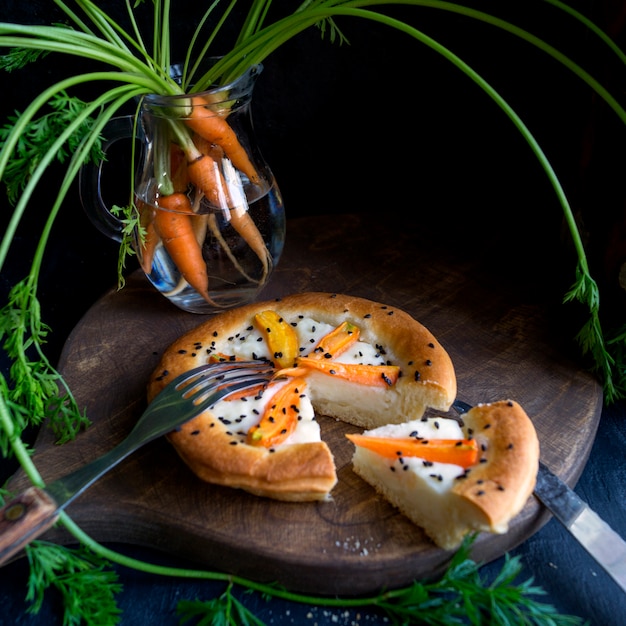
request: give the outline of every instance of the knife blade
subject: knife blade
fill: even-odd
[[[613,529],[581,498],[560,478],[549,469],[544,463],[540,461],[534,493],[536,497],[569,532],[626,594],[626,541]],[[472,409],[471,405],[456,399],[451,407],[461,416]]]
[[[626,592],[626,541],[602,519],[596,512],[565,483],[546,466],[540,462],[534,493],[540,501],[596,561],[624,592]]]

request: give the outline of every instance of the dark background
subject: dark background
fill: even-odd
[[[252,106],[260,146],[283,192],[288,219],[304,215],[364,212],[379,214],[381,219],[422,224],[444,246],[462,247],[469,254],[494,258],[494,270],[534,296],[559,302],[574,279],[574,261],[560,207],[546,177],[526,143],[505,114],[472,81],[435,52],[400,32],[365,20],[341,18],[336,21],[350,44],[332,43],[313,28],[289,42],[265,61]],[[617,269],[626,259],[626,218],[623,194],[625,132],[622,123],[570,72],[532,46],[494,28],[459,15],[423,7],[398,7],[388,10],[446,46],[482,75],[515,109],[548,156],[582,225],[593,273],[603,289],[603,309],[610,321],[625,319],[624,293],[617,284]],[[117,244],[105,238],[85,217],[75,187],[68,195],[48,246],[39,286],[43,320],[53,328],[45,348],[54,364],[69,332],[95,300],[117,283]],[[601,80],[612,93],[622,97],[623,68],[580,24],[540,0],[473,2],[472,6],[491,12],[531,31],[565,53]],[[0,75],[0,123],[24,107],[46,86],[79,69],[92,71],[93,63],[51,55],[24,71]],[[11,286],[27,274],[40,230],[52,204],[61,169],[52,167],[30,206],[0,277],[2,305]],[[50,0],[0,0],[0,20],[21,23],[49,23],[63,18]],[[570,4],[621,39],[621,1],[571,0]],[[181,43],[189,40],[199,13],[197,0],[175,0],[174,28]],[[533,538],[528,544],[537,557],[534,571],[541,571],[541,554],[546,542],[560,543],[564,531]],[[567,345],[579,323],[574,306],[563,315],[561,328]],[[124,22],[122,1],[100,0],[99,5]],[[12,211],[3,193],[0,197],[0,223],[4,232]],[[563,590],[565,607],[576,603],[575,590]],[[550,569],[541,573],[539,584],[550,586]],[[13,464],[0,460],[0,480]],[[280,0],[273,5],[276,11],[295,4]],[[132,584],[139,575],[124,570],[125,580]],[[595,473],[582,486],[591,492]],[[88,88],[76,94],[89,99]],[[229,44],[228,29],[221,45]]]
[[[562,221],[561,209],[546,177],[523,138],[496,104],[475,84],[440,55],[405,34],[367,20],[338,17],[337,24],[349,43],[332,43],[313,27],[290,41],[268,58],[256,89],[253,110],[259,142],[283,193],[288,217],[364,211],[379,214],[381,219],[423,224],[443,246],[463,247],[468,254],[492,256],[503,277],[559,300],[573,280],[574,261]],[[590,89],[558,63],[521,40],[470,18],[425,7],[397,7],[388,10],[449,48],[485,78],[507,99],[539,142],[561,180],[574,210],[581,216],[594,274],[603,287],[603,310],[622,312],[606,254],[612,235],[623,220],[624,129],[614,114],[598,104]],[[84,216],[75,187],[67,196],[46,253],[39,288],[43,319],[53,328],[46,346],[53,363],[68,333],[99,295],[117,283],[117,244],[105,238]],[[597,76],[615,95],[623,92],[618,62],[579,23],[541,1],[484,2],[472,2],[472,6],[499,15],[543,38]],[[27,105],[44,87],[74,72],[101,69],[96,63],[51,54],[23,71],[0,74],[0,124]],[[62,167],[51,167],[29,207],[0,278],[2,302],[9,288],[29,272],[33,251],[54,199]],[[20,23],[51,23],[64,19],[51,0],[0,0],[0,19]],[[581,0],[570,3],[605,29],[621,34],[620,2]],[[182,57],[199,15],[197,0],[176,0],[173,23],[179,48],[172,55]],[[102,0],[99,4],[121,23],[126,21],[123,1]],[[214,51],[226,50],[237,30],[226,28]],[[12,211],[3,193],[0,197],[0,224],[7,224]],[[626,261],[626,245],[614,245],[614,256]],[[278,0],[273,9],[279,13],[295,4]],[[89,87],[75,91],[86,100],[94,94]],[[120,204],[126,200],[127,189],[119,184]],[[144,23],[149,23],[151,3],[146,2]]]
[[[573,281],[574,262],[568,233],[563,231],[562,212],[548,180],[524,139],[498,106],[473,82],[439,54],[403,33],[368,20],[346,17],[335,20],[349,43],[332,42],[313,27],[285,44],[267,59],[255,92],[253,111],[259,143],[284,195],[287,217],[365,211],[380,214],[380,219],[423,223],[443,245],[467,247],[469,254],[494,255],[505,276],[525,281],[559,299]],[[385,11],[406,21],[450,49],[474,69],[508,101],[539,142],[562,183],[573,207],[582,217],[595,278],[606,284],[606,297],[620,304],[623,291],[615,290],[617,261],[610,268],[604,258],[609,239],[620,225],[626,228],[621,190],[624,161],[624,130],[614,114],[598,104],[590,89],[565,68],[529,44],[491,26],[460,15],[424,7],[394,7]],[[54,328],[62,331],[48,343],[52,356],[57,354],[66,335],[92,301],[116,282],[117,247],[86,221],[75,190],[69,192],[46,255],[39,296]],[[541,1],[505,2],[472,2],[472,6],[499,15],[545,39],[601,79],[613,93],[621,94],[617,61],[579,23]],[[46,86],[71,73],[101,68],[96,63],[52,54],[27,69],[0,76],[0,121],[21,110]],[[47,180],[31,204],[14,253],[2,271],[2,292],[29,271],[29,257],[42,221],[49,212],[61,171],[51,167]],[[51,1],[1,0],[1,19],[22,23],[50,23],[64,18]],[[196,0],[177,0],[173,28],[177,35],[172,56],[182,58],[199,14]],[[608,29],[619,29],[618,3],[578,0],[570,4]],[[122,2],[108,0],[98,3],[122,24],[126,20]],[[229,45],[237,29],[228,27],[214,49],[217,54]],[[626,237],[613,245],[617,259],[626,260]],[[0,208],[3,224],[12,211],[2,194]],[[76,90],[75,94],[88,100],[93,95],[92,86]],[[280,0],[272,6],[280,14],[294,3]],[[79,294],[82,309],[61,305]],[[126,201],[127,189],[120,185],[119,204]],[[145,3],[147,21],[152,3]]]

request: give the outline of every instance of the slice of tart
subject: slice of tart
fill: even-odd
[[[538,469],[539,444],[532,421],[518,403],[509,400],[476,406],[463,416],[463,426],[454,419],[439,417],[380,427],[351,438],[355,446],[352,462],[354,471],[367,482],[384,498],[418,526],[442,549],[456,549],[467,534],[482,531],[501,534],[507,532],[511,519],[520,512],[534,489]]]

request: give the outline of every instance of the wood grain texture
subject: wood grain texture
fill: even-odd
[[[416,225],[399,230],[360,215],[297,218],[288,222],[286,251],[260,300],[310,290],[341,292],[368,298],[403,308],[430,329],[449,352],[456,367],[460,399],[473,403],[512,398],[520,402],[534,422],[540,439],[542,460],[572,487],[586,464],[600,417],[603,396],[596,380],[565,356],[545,306],[527,290],[502,281],[502,269],[458,251],[442,250]],[[148,546],[195,562],[203,567],[233,573],[261,581],[277,581],[293,590],[322,594],[362,594],[441,574],[451,555],[430,543],[423,533],[381,499],[350,468],[352,445],[345,439],[346,425],[321,417],[322,433],[336,457],[339,480],[330,503],[282,503],[202,483],[185,467],[165,440],[154,441],[115,468],[68,508],[69,515],[94,539]],[[85,408],[94,425],[70,444],[56,447],[45,429],[37,439],[35,460],[44,480],[53,480],[108,450],[122,439],[145,406],[145,385],[163,350],[181,334],[207,318],[179,311],[153,290],[142,275],[134,273],[123,290],[109,292],[88,311],[67,340],[59,366],[81,406]],[[533,496],[505,536],[482,535],[474,545],[474,559],[484,562],[497,558],[536,532],[550,517]],[[44,537],[67,544],[73,540],[61,527],[48,532]],[[11,490],[26,487],[24,477],[18,474],[10,481]]]

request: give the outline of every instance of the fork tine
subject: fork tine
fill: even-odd
[[[190,384],[183,394],[184,399],[195,401],[214,396],[216,394],[220,394],[220,399],[236,391],[257,385],[270,382],[272,375],[271,371],[266,372],[243,371],[227,378],[221,379],[217,382],[206,378],[202,378]],[[225,390],[225,394],[220,393]]]
[[[193,399],[195,403],[198,400],[196,406],[203,411],[230,395],[248,388],[252,388],[261,384],[267,384],[271,378],[267,376],[248,376],[242,376],[240,380],[234,383],[234,379],[223,385],[216,388],[206,389],[200,389],[194,394]]]
[[[187,371],[175,378],[170,384],[179,390],[186,384],[191,385],[194,379],[200,379],[208,382],[223,377],[234,375],[241,370],[245,370],[250,372],[263,369],[272,370],[272,364],[267,361],[256,360],[258,361],[242,361],[211,363],[202,365]]]

